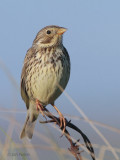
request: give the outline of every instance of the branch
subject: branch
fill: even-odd
[[[66,122],[66,126],[74,130],[79,133],[82,137],[86,146],[86,147],[88,150],[93,160],[95,160],[95,157],[94,150],[90,141],[86,135],[76,126],[72,123],[66,119],[65,118]],[[71,138],[70,134],[66,128],[64,133],[63,133],[68,140],[71,146],[68,149],[73,155],[76,159],[77,160],[82,160],[81,153],[82,152],[84,151],[79,151],[79,149],[80,145],[78,144],[80,140],[78,140],[75,142],[73,142],[72,137]],[[49,111],[48,109],[44,107],[44,111],[43,109],[45,116],[46,116],[50,118],[52,120],[40,121],[38,122],[43,123],[50,123],[55,122],[56,124],[56,125],[60,126],[60,119],[55,116],[50,112]],[[59,128],[62,130],[63,132],[63,128]]]

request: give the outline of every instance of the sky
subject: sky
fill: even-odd
[[[14,106],[15,96],[17,97],[17,101],[16,101],[18,109],[26,110],[25,105],[20,96],[19,85],[20,87],[20,79],[23,62],[26,52],[30,48],[37,33],[40,29],[48,25],[58,25],[68,29],[64,36],[63,42],[69,53],[71,61],[71,75],[66,91],[75,101],[90,119],[104,123],[120,129],[119,121],[120,123],[120,0],[99,0],[59,0],[61,1],[53,0],[22,0],[18,1],[14,0],[0,0],[0,83],[0,105],[4,108],[10,109]],[[80,115],[66,97],[63,95],[56,100],[56,104],[63,113],[75,115]],[[17,92],[14,86],[11,82],[5,72],[5,67],[1,67],[3,63],[7,67],[17,83],[18,87]]]

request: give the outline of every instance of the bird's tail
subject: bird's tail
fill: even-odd
[[[39,114],[38,112],[35,113],[34,111],[29,108],[27,112],[27,115],[26,120],[21,133],[20,137],[21,139],[25,137],[29,137],[27,138],[32,139],[33,133],[35,126],[37,118]]]

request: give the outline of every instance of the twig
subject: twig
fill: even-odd
[[[74,130],[79,133],[82,137],[86,146],[86,147],[88,150],[93,160],[95,160],[95,157],[94,150],[90,141],[86,135],[76,126],[72,123],[66,119],[65,118],[66,122],[66,126]],[[74,143],[70,135],[70,134],[66,128],[64,133],[63,133],[68,140],[71,146],[68,149],[73,155],[76,159],[77,160],[82,160],[81,153],[82,152],[84,151],[79,151],[80,144],[79,146],[78,142],[81,140],[78,140],[75,142]],[[55,122],[56,124],[56,125],[60,126],[60,119],[55,116],[50,112],[49,111],[47,108],[44,108],[44,114],[52,120],[40,121],[38,122],[43,123],[50,123]],[[62,130],[63,132],[63,128],[59,128]]]

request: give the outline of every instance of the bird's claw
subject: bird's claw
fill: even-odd
[[[62,134],[64,134],[66,127],[66,120],[63,116],[62,114],[60,117],[60,125],[59,125],[62,130]]]
[[[44,108],[37,99],[36,101],[36,108],[39,112],[40,110],[40,112],[45,119],[47,120],[47,119],[44,113]]]

